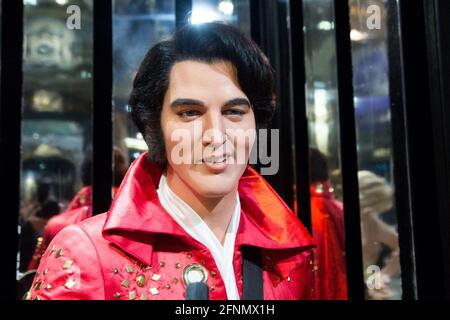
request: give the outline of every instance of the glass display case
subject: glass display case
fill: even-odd
[[[275,69],[279,108],[272,125],[280,130],[281,161],[279,173],[265,178],[306,226],[314,231],[314,196],[325,196],[332,200],[323,206],[334,209],[324,215],[324,220],[333,221],[336,235],[322,234],[340,244],[335,257],[345,264],[338,272],[349,277],[333,289],[344,292],[352,299],[390,300],[448,296],[450,285],[448,239],[449,178],[448,89],[448,54],[450,41],[445,36],[447,1],[439,0],[426,2],[402,0],[266,0],[109,0],[96,8],[93,0],[23,0],[14,5],[0,0],[0,21],[13,21],[7,11],[23,14],[23,30],[5,30],[5,23],[0,24],[2,63],[0,119],[2,152],[9,156],[2,160],[2,178],[11,187],[2,195],[11,202],[5,224],[15,233],[4,241],[10,241],[17,234],[17,249],[12,247],[15,257],[7,256],[15,265],[13,278],[21,285],[27,284],[31,261],[41,240],[46,223],[53,217],[66,211],[71,202],[84,187],[101,190],[116,192],[124,175],[117,173],[147,150],[147,145],[130,118],[128,102],[134,77],[145,54],[154,44],[171,36],[177,26],[215,21],[232,24],[254,39],[266,54]],[[111,163],[98,160],[95,168],[92,157],[94,143],[98,152],[108,156],[113,146]],[[103,147],[97,140],[102,121],[113,125],[105,131],[107,139]],[[105,20],[105,42],[113,46],[98,47],[99,30]],[[91,204],[100,198],[107,207],[111,199],[91,194],[82,200]],[[9,32],[22,42],[22,55],[19,59],[19,46],[10,45]],[[106,51],[114,58],[95,70]],[[316,181],[310,171],[318,168],[327,172]],[[99,88],[107,93],[102,100],[94,100]],[[109,84],[94,88],[94,78]],[[312,158],[310,150],[318,150],[319,158]],[[17,170],[11,170],[8,161],[17,165]],[[113,183],[102,178],[111,174]],[[11,79],[12,86],[6,86],[6,79]],[[100,176],[98,169],[103,166],[105,170]],[[299,153],[309,149],[310,155]],[[113,73],[105,75],[105,68]],[[17,148],[10,148],[11,140]]]
[[[389,34],[387,28],[387,1],[356,0],[349,1],[353,71],[354,99],[356,128],[359,187],[362,248],[363,258],[363,273],[367,286],[366,298],[371,299],[401,299],[401,285],[397,225],[394,198],[392,147],[389,89],[389,64],[387,50]],[[317,148],[327,157],[333,193],[337,200],[343,200],[342,176],[340,162],[340,132],[336,42],[334,8],[334,2],[330,0],[303,1],[304,36],[305,42],[306,103],[308,122],[309,145]],[[369,18],[378,24],[372,29]],[[315,163],[309,163],[310,167],[315,167]]]
[[[20,191],[21,199],[21,212],[19,222],[21,227],[20,240],[20,272],[26,271],[37,242],[42,233],[46,221],[57,213],[63,212],[76,193],[85,185],[81,177],[84,154],[92,144],[92,57],[93,53],[92,38],[92,1],[69,1],[24,0],[23,70],[22,127],[21,147],[22,151]],[[69,19],[73,18],[71,8],[79,13],[79,25],[73,28]]]
[[[390,78],[390,62],[388,56],[388,37],[392,36],[388,29],[388,14],[396,16],[397,12],[388,12],[387,0],[349,0],[352,49],[354,97],[357,136],[358,178],[360,194],[360,200],[362,243],[364,274],[369,299],[401,299],[402,293],[399,256],[400,251],[397,228],[397,216],[394,199],[395,189],[394,183],[393,148],[392,140],[389,84]]]

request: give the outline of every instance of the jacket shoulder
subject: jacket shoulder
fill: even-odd
[[[104,299],[104,284],[101,267],[96,247],[88,233],[81,224],[67,226],[56,235],[47,248],[43,255],[34,280],[26,299],[43,300],[77,300]]]

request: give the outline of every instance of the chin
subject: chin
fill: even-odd
[[[234,175],[226,174],[218,174],[216,175],[206,175],[208,176],[200,175],[196,175],[192,177],[193,184],[191,185],[194,190],[200,195],[204,197],[211,198],[223,197],[234,191],[238,183],[240,176],[238,177]]]

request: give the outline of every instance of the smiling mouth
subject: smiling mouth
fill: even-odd
[[[231,156],[229,155],[223,155],[219,157],[209,157],[202,159],[203,164],[204,163],[211,164],[221,164],[226,162],[226,160]]]

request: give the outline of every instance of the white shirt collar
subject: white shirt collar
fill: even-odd
[[[162,174],[157,191],[161,203],[171,217],[190,235],[209,249],[215,261],[224,282],[227,294],[229,300],[240,300],[236,282],[233,264],[234,250],[235,241],[240,218],[241,207],[238,192],[236,195],[236,206],[227,229],[225,239],[223,246],[209,227],[195,211],[172,191],[168,185],[166,176]]]

